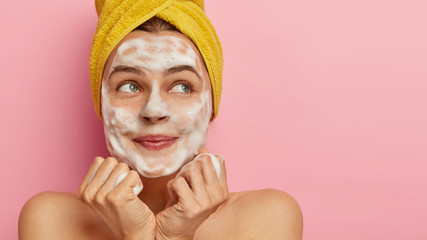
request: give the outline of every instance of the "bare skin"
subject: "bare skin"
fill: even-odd
[[[187,219],[191,226],[198,226],[190,237],[167,238],[156,235],[154,230],[156,226],[152,225],[151,234],[119,236],[114,231],[111,223],[103,216],[108,209],[99,214],[87,200],[82,200],[79,194],[69,193],[46,192],[36,195],[27,202],[22,210],[19,222],[19,239],[302,239],[302,214],[296,201],[290,195],[277,190],[268,189],[255,191],[229,193],[229,197],[218,206],[212,208],[212,212],[208,210],[208,216],[201,214],[196,214],[194,218]],[[152,210],[152,214],[158,216],[167,208],[164,204],[173,198],[166,191],[164,187],[158,191],[158,202],[148,198],[144,203]],[[226,180],[225,163],[222,163],[221,181]],[[138,215],[138,208],[131,207],[130,218]],[[118,216],[111,217],[115,221],[119,220],[123,222],[130,219]],[[138,199],[144,199],[144,191],[139,194]],[[162,179],[158,182],[162,187],[162,183],[167,179]],[[128,227],[132,225],[132,219],[128,222]],[[127,185],[130,192],[133,185]],[[197,220],[201,220],[201,224],[197,225]],[[214,170],[210,167],[212,176]],[[199,175],[205,175],[200,170]],[[121,211],[128,207],[124,206]],[[185,178],[186,182],[191,180]],[[153,191],[149,189],[145,191]]]
[[[196,232],[194,239],[228,239],[232,240],[261,239],[269,240],[274,239],[302,239],[302,216],[299,206],[291,196],[278,190],[268,189],[264,190],[230,193],[229,199],[203,222]],[[20,240],[33,239],[115,239],[112,231],[95,212],[78,199],[75,193],[44,192],[35,196],[28,201],[22,210],[19,222],[19,236]]]
[[[302,213],[296,201],[289,195],[283,192],[271,189],[243,192],[229,193],[225,163],[221,156],[215,155],[221,166],[219,179],[209,157],[203,156],[200,161],[189,163],[178,177],[179,169],[169,175],[152,178],[145,177],[127,164],[117,160],[118,156],[106,158],[96,157],[77,193],[44,192],[33,197],[23,207],[19,221],[19,236],[20,240],[35,239],[202,239],[302,239]],[[123,41],[137,39],[156,39],[159,35],[187,41],[189,47],[182,54],[195,51],[195,62],[189,62],[189,67],[172,68],[151,69],[143,62],[139,65],[133,62],[129,65],[117,55],[117,47],[108,60],[104,72],[108,78],[105,83],[109,90],[104,92],[113,108],[124,109],[129,112],[128,118],[136,116],[139,134],[150,134],[149,129],[166,129],[167,133],[177,139],[177,143],[163,149],[151,149],[145,147],[151,143],[138,144],[134,139],[140,135],[132,135],[127,129],[125,134],[116,133],[124,148],[133,148],[136,156],[157,158],[165,164],[152,163],[165,169],[174,169],[173,155],[194,144],[186,144],[192,140],[188,130],[182,132],[178,131],[188,120],[186,106],[200,106],[201,111],[196,113],[204,122],[194,122],[193,130],[208,123],[211,112],[211,99],[206,100],[206,93],[211,91],[210,80],[201,56],[194,44],[185,36],[176,32],[162,32],[157,34],[139,31],[129,34]],[[107,75],[117,66],[132,70],[117,74]],[[205,139],[200,139],[198,153],[210,152],[204,146]],[[138,196],[134,195],[133,187],[143,185],[143,190]],[[115,187],[116,180],[124,171],[128,175]],[[154,102],[163,106],[163,110],[152,106]],[[150,168],[144,168],[142,172],[150,174]],[[167,49],[159,54],[167,54],[171,49]],[[196,155],[187,160],[181,159],[186,163]]]

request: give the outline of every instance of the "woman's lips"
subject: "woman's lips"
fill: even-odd
[[[138,143],[144,147],[145,148],[152,151],[158,151],[168,147],[175,143],[178,138],[178,137],[167,136],[163,135],[147,135],[145,136],[139,137],[134,139],[134,141]]]

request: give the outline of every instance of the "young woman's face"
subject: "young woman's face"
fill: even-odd
[[[121,41],[111,54],[106,64],[102,82],[101,96],[105,135],[108,149],[113,156],[124,162],[144,176],[149,177],[158,177],[172,174],[194,157],[199,149],[205,145],[212,109],[211,84],[200,53],[191,41],[185,36],[177,32],[167,31],[159,33],[150,33],[138,30],[130,33]]]

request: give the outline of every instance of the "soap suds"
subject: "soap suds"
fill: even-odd
[[[210,117],[212,112],[212,103],[211,94],[204,82],[197,101],[190,101],[185,104],[180,104],[175,101],[167,101],[162,97],[158,79],[150,79],[151,91],[146,103],[136,112],[135,106],[123,106],[115,107],[108,93],[113,90],[108,88],[108,78],[114,68],[119,65],[135,67],[140,67],[152,72],[162,72],[173,67],[184,65],[193,66],[201,77],[203,64],[198,60],[198,56],[191,46],[183,40],[174,36],[154,36],[149,39],[135,38],[124,41],[118,49],[114,58],[108,75],[103,78],[101,95],[102,99],[102,109],[107,146],[113,156],[126,163],[145,177],[157,177],[169,175],[175,172],[182,166],[193,158],[201,147],[205,145]],[[169,148],[173,148],[173,152],[164,153],[163,150],[156,152],[148,152],[132,139],[145,135],[165,135],[173,133],[180,138]],[[168,124],[148,125],[140,116],[169,116]]]

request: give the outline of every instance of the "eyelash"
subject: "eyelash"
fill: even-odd
[[[193,88],[193,84],[189,83],[191,82],[183,81],[178,81],[174,82],[171,88],[172,89],[176,86],[180,84],[188,85],[190,89],[189,93],[192,93],[194,91]],[[138,86],[139,89],[141,89],[139,85],[134,81],[130,80],[127,80],[122,82],[117,86],[116,90],[119,91],[119,90],[123,85],[128,84],[133,84],[137,86]]]
[[[140,87],[135,81],[127,80],[122,82],[117,86],[116,90],[118,91],[123,85],[128,84],[133,84],[137,86],[138,86],[139,90],[140,88]]]
[[[190,82],[184,81],[180,80],[182,81],[178,81],[174,82],[171,88],[172,89],[176,86],[180,84],[187,85],[189,86],[190,90],[188,93],[192,93],[194,90],[193,91],[193,86]]]

